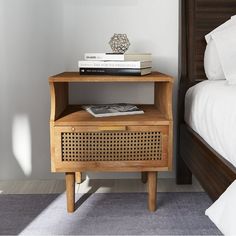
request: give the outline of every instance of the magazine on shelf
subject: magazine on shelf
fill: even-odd
[[[114,104],[88,105],[84,105],[83,108],[88,112],[94,116],[97,117],[108,117],[112,116],[129,115],[143,114],[145,112],[136,106],[137,105],[122,103],[116,103]]]

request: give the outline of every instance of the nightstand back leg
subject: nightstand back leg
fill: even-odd
[[[82,182],[82,172],[76,172],[75,175],[75,180],[77,184],[81,184]]]

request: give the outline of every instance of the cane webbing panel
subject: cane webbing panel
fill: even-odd
[[[152,132],[130,132],[61,132],[62,157],[62,161],[128,161],[132,161],[161,160],[162,154],[162,136],[161,132],[156,131]]]

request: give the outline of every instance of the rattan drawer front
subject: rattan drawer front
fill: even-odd
[[[154,160],[161,160],[162,156],[162,136],[161,132],[155,131],[151,132],[61,132],[61,139],[62,161],[132,161],[137,160],[141,161]]]

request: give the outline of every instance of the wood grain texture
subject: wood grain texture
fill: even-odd
[[[79,72],[65,72],[60,74],[53,76],[49,78],[49,82],[113,82],[111,83],[118,82],[139,82],[143,83],[150,82],[173,82],[173,78],[170,76],[157,72],[151,72],[153,73],[145,76],[124,76],[96,75],[91,76],[89,75],[80,75]]]
[[[75,175],[75,180],[77,184],[81,184],[82,182],[82,173],[80,172],[76,172]]]
[[[190,129],[180,129],[181,125],[185,125],[184,116],[184,101],[186,92],[188,88],[206,79],[203,63],[204,55],[206,44],[204,36],[223,23],[228,20],[231,16],[236,14],[236,0],[181,0],[182,15],[182,22],[181,26],[182,30],[181,39],[182,43],[181,68],[181,76],[179,88],[178,103],[178,143],[176,180],[178,184],[190,184],[192,180],[191,171],[196,176],[212,199],[216,200],[219,196],[231,182],[235,177],[236,170],[219,155],[212,151],[206,143],[202,142],[201,138]],[[211,167],[213,171],[212,173],[207,173]],[[217,172],[218,179],[216,180],[215,172]],[[213,165],[209,167],[209,164]],[[222,170],[222,165],[224,170]]]
[[[50,153],[51,159],[50,157],[51,161],[51,172],[56,172],[55,166],[56,162],[55,157],[56,157],[55,150],[55,145],[54,130],[53,122],[50,122]]]
[[[166,140],[166,142],[169,144],[167,145],[168,151],[168,167],[169,171],[171,171],[173,167],[173,121],[171,121],[169,125],[169,132],[167,136],[165,136]]]
[[[157,200],[157,172],[148,172],[148,207],[149,211],[153,212],[156,211],[157,205],[156,207],[157,203],[156,204]]]
[[[186,7],[182,13],[187,18],[185,19],[186,25],[183,26],[187,28],[185,31],[186,35],[182,35],[188,39],[182,42],[185,44],[182,46],[186,48],[185,55],[186,59],[187,76],[190,81],[201,81],[206,79],[203,63],[204,59],[204,53],[206,45],[204,36],[226,21],[230,19],[230,17],[236,14],[236,0],[185,0],[181,3]]]
[[[172,94],[173,84],[171,83],[157,83],[156,81],[155,86],[155,93],[154,103],[156,107],[161,113],[161,114],[165,114],[166,118],[170,120],[172,120],[173,115],[172,112]]]
[[[65,110],[68,105],[68,83],[54,83],[50,82],[50,90],[51,104],[51,108],[50,121],[54,121],[59,118],[63,111]]]
[[[67,209],[68,213],[70,213],[74,212],[75,208],[75,173],[71,172],[67,172],[66,175],[66,187],[67,203]]]
[[[165,114],[160,112],[154,105],[137,105],[144,110],[144,114],[134,115],[121,116],[107,117],[97,118],[93,116],[84,110],[81,106],[77,105],[70,105],[66,107],[66,108],[59,118],[55,122],[55,126],[76,126],[80,125],[93,126],[114,126],[137,125],[169,125],[170,120],[166,118]]]
[[[169,168],[167,167],[167,163],[154,161],[133,161],[135,162],[128,161],[124,161],[120,162],[116,161],[112,162],[102,161],[100,162],[72,162],[64,166],[59,165],[55,168],[56,172],[60,173],[64,173],[65,171],[72,172],[143,172],[154,171],[158,172],[169,171]]]
[[[172,100],[173,78],[169,76],[156,72],[146,76],[81,76],[76,72],[66,72],[49,78],[51,97],[51,111],[50,122],[51,168],[53,172],[66,172],[67,206],[69,212],[74,212],[74,196],[75,174],[77,183],[81,181],[81,172],[92,171],[115,172],[150,172],[149,181],[149,209],[153,212],[156,208],[156,171],[168,171],[172,169],[173,122],[172,107]],[[154,86],[155,100],[153,105],[140,105],[140,108],[144,110],[144,114],[101,118],[95,118],[87,112],[82,109],[80,105],[72,105],[68,104],[68,83],[75,82],[140,82],[144,83],[155,82]]]
[[[165,114],[166,117],[169,121],[169,127],[168,140],[169,138],[168,147],[168,156],[169,156],[168,160],[168,164],[169,170],[172,170],[173,150],[173,111],[172,105],[173,95],[172,91],[173,89],[173,84],[171,83],[155,83],[155,92],[154,103],[156,107],[161,113],[161,114]]]
[[[208,145],[199,135],[186,125],[181,125],[181,138],[180,136],[181,143],[181,148],[180,150],[181,156],[189,168],[192,172],[197,178],[202,186],[212,199],[216,200],[236,178],[236,169],[227,161],[223,158]]]

